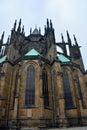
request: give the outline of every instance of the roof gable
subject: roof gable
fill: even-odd
[[[26,56],[36,56],[40,55],[40,53],[34,49],[31,50],[24,55]]]
[[[36,34],[34,35],[40,34],[37,28],[35,28],[32,34]]]
[[[59,54],[59,56],[58,57],[60,61],[64,63],[65,62],[70,62],[70,59],[63,55],[64,54]]]

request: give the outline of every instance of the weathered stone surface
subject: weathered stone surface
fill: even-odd
[[[47,21],[47,25],[45,29],[45,33],[43,36],[39,33],[32,33],[28,36],[26,36],[20,31],[12,30],[11,38],[9,44],[6,48],[5,54],[7,57],[6,61],[0,63],[0,127],[4,126],[9,126],[10,128],[16,126],[21,128],[21,130],[34,129],[43,129],[47,127],[51,127],[54,126],[59,127],[76,126],[87,125],[87,72],[84,71],[84,66],[82,60],[81,54],[80,53],[79,46],[75,45],[71,45],[67,42],[61,43],[56,43],[54,33],[54,28]],[[69,58],[68,62],[63,62],[63,60],[57,58],[60,53],[56,49],[56,45],[60,46],[63,51],[63,56]],[[32,55],[26,56],[25,54],[31,50],[32,48],[36,50],[38,55]],[[70,46],[69,47],[70,55],[69,57],[66,53],[66,45]],[[64,82],[63,78],[64,74],[67,75]],[[34,71],[28,69],[31,65]],[[72,130],[74,128],[68,128]],[[77,129],[81,130],[79,127]],[[78,76],[78,79],[75,77]],[[36,28],[37,32],[39,32]],[[82,128],[85,129],[85,127]],[[26,97],[27,94],[27,99]]]

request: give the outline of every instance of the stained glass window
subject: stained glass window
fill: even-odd
[[[64,89],[65,103],[65,108],[72,108],[73,106],[73,102],[71,92],[70,83],[68,75],[65,71],[63,74],[63,85]]]
[[[49,105],[49,99],[48,86],[48,78],[46,69],[44,68],[42,71],[42,92],[44,99],[44,107],[48,107]]]
[[[34,106],[35,104],[35,70],[33,66],[31,65],[30,65],[27,70],[26,79],[26,87],[25,100],[25,105],[28,106]]]

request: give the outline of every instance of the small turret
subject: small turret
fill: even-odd
[[[6,32],[3,32],[0,40],[0,56],[4,55],[3,54],[2,52],[3,48],[3,44],[4,34]]]
[[[30,34],[32,34],[32,28],[30,28]]]
[[[72,44],[68,31],[66,31],[67,33],[67,39],[69,46],[72,46]]]
[[[51,19],[50,22],[50,28],[53,29],[53,25]]]
[[[46,25],[44,25],[44,30],[46,34],[46,29],[47,31],[46,26]]]
[[[78,43],[76,38],[75,35],[73,35],[74,39],[76,45],[78,46]]]
[[[66,46],[66,45],[63,34],[61,33],[62,44],[61,42],[60,46],[63,50],[64,54],[67,55]]]
[[[45,26],[44,27],[46,37],[50,37],[47,39],[51,39],[48,41],[50,42],[50,41],[55,44],[55,38],[53,25],[51,19],[49,23],[49,21],[47,18],[47,25]],[[52,43],[48,43],[50,44]],[[49,46],[51,45],[47,45]]]
[[[21,30],[21,20],[20,18],[18,27],[17,32],[19,32],[20,34]]]
[[[62,32],[61,35],[62,43],[65,43],[64,38]]]
[[[4,31],[1,37],[1,41],[3,45],[4,33],[5,33]]]
[[[47,29],[49,29],[49,20],[47,18]]]
[[[51,32],[53,33],[54,36],[54,30],[53,25],[51,20],[50,19],[50,23],[47,17],[47,24],[48,25],[44,26],[45,34],[47,34]]]
[[[41,28],[39,26],[39,34],[41,34]]]
[[[8,36],[7,40],[6,45],[9,45],[10,41],[10,36]]]
[[[23,24],[22,31],[23,36],[25,34],[24,30],[24,26]]]
[[[17,20],[15,20],[14,27],[13,26],[13,31],[16,31]]]
[[[5,31],[4,33],[3,31],[0,41],[0,50],[1,50],[3,42],[4,36]]]

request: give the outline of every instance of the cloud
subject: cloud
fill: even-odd
[[[47,4],[48,15],[51,15],[55,17],[55,19],[59,21],[59,20],[64,24],[68,22],[69,23],[75,22],[74,21],[75,18],[76,20],[76,6],[74,6],[76,2],[72,2],[75,0],[72,1],[68,0],[50,0],[52,1],[48,0],[47,1],[46,6]]]
[[[72,33],[76,34],[78,40],[81,46],[83,46],[82,52],[84,57],[85,57],[84,50],[87,46],[86,44],[87,40],[86,41],[87,33],[86,27],[87,21],[87,13],[86,15],[87,9],[87,1],[85,0],[23,0],[25,1],[19,0],[2,0],[0,3],[0,35],[2,34],[3,30],[7,33],[5,33],[5,39],[10,33],[10,31],[12,27],[15,20],[15,19],[20,20],[18,19],[22,18],[22,22],[25,26],[25,31],[28,36],[29,34],[29,28],[32,27],[34,28],[36,23],[38,28],[40,25],[42,29],[46,21],[46,18],[52,19],[55,30],[56,36],[57,41],[60,41],[60,32],[65,33],[66,30],[68,29],[71,35]],[[64,35],[66,39],[66,34]],[[84,63],[87,64],[87,62]]]

